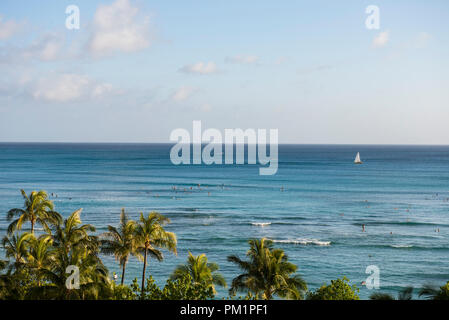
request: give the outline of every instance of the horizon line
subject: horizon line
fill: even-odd
[[[153,144],[166,145],[177,144],[177,142],[117,142],[105,142],[97,141],[93,142],[73,141],[64,142],[62,141],[0,141],[0,144],[89,144],[93,145],[98,144],[137,144],[148,145]],[[414,143],[354,143],[295,143],[287,142],[285,143],[278,143],[278,145],[318,145],[329,146],[333,145],[338,146],[449,146],[449,144],[436,144]],[[210,142],[204,142],[202,144],[206,145]],[[234,145],[240,145],[242,144],[234,143]],[[226,143],[221,143],[222,145],[226,145]],[[192,145],[195,143],[190,143],[188,144]],[[248,143],[244,143],[244,145],[248,145]]]

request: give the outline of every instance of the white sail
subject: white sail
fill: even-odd
[[[360,153],[358,152],[354,161],[354,163],[359,164],[363,163],[362,162],[360,158]]]

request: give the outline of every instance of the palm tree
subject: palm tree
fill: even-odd
[[[52,236],[54,251],[48,265],[39,270],[39,276],[48,281],[43,285],[32,289],[29,293],[29,298],[60,299],[94,299],[108,297],[111,286],[107,270],[98,256],[99,250],[98,238],[89,234],[95,231],[94,227],[88,224],[82,225],[81,216],[82,208],[74,212],[66,219],[62,222],[54,226],[54,231]],[[68,288],[66,284],[67,278],[67,267],[76,266],[79,270],[79,289]]]
[[[62,219],[58,212],[53,211],[53,203],[48,198],[46,191],[32,191],[29,196],[28,196],[22,188],[21,193],[24,200],[24,209],[16,208],[9,210],[7,214],[7,220],[11,221],[15,216],[19,216],[8,226],[8,233],[11,234],[16,230],[20,230],[23,224],[28,220],[31,224],[31,233],[33,234],[36,223],[41,224],[46,231],[49,231],[48,223],[55,224]]]
[[[101,251],[106,254],[114,255],[117,261],[119,262],[122,269],[121,285],[124,284],[126,265],[131,254],[137,256],[141,255],[136,251],[136,245],[134,235],[136,226],[136,222],[128,219],[124,209],[122,209],[120,219],[120,224],[118,228],[112,226],[108,226],[108,231],[102,235],[103,239],[101,241]]]
[[[373,300],[396,300],[394,296],[390,294],[384,293],[374,293],[370,295],[370,299]]]
[[[49,267],[52,262],[54,258],[55,250],[52,246],[53,242],[52,238],[49,234],[45,234],[37,238],[32,238],[30,242],[27,259],[28,261],[28,265],[31,269],[36,271],[37,274],[38,286],[40,286],[40,271],[45,268]]]
[[[189,254],[186,265],[180,265],[175,269],[170,278],[171,280],[183,279],[186,275],[190,275],[193,282],[205,284],[208,288],[212,288],[214,294],[216,293],[214,284],[225,287],[227,286],[224,277],[220,274],[216,272],[219,268],[218,264],[214,263],[208,263],[208,260],[205,254],[201,254],[195,257],[189,250]]]
[[[398,293],[398,295],[397,299],[392,295],[391,294],[381,293],[375,293],[370,296],[371,301],[372,300],[412,300],[414,287],[406,287]]]
[[[248,261],[242,260],[237,255],[232,255],[228,257],[228,261],[236,264],[245,272],[233,279],[229,294],[233,295],[238,291],[247,291],[254,294],[256,298],[271,299],[275,295],[284,298],[302,299],[307,288],[305,281],[298,275],[293,275],[297,270],[297,266],[289,262],[287,256],[282,249],[274,249],[272,240],[262,239],[259,240],[255,239],[249,240],[250,248],[247,253]]]
[[[147,218],[145,218],[142,212],[140,216],[140,221],[135,230],[135,236],[137,248],[143,255],[143,260],[144,264],[143,269],[141,287],[143,299],[144,295],[145,276],[147,261],[147,256],[148,254],[160,261],[163,260],[163,253],[157,248],[164,248],[176,254],[176,246],[177,242],[175,233],[165,231],[164,225],[170,222],[170,220],[164,216],[156,212],[150,212]]]
[[[41,269],[40,272],[40,277],[47,280],[45,284],[31,289],[28,294],[28,298],[33,299],[53,299],[74,300],[106,298],[111,287],[107,269],[104,266],[99,258],[94,254],[88,254],[79,248],[72,248],[68,254],[63,250],[57,250],[54,256],[54,260],[50,267]],[[79,269],[79,288],[72,288],[67,286],[67,266],[77,266]]]
[[[30,243],[34,238],[32,233],[25,232],[21,234],[15,234],[9,237],[5,236],[2,241],[2,245],[5,250],[5,256],[8,258],[12,258],[15,260],[16,268],[26,263],[26,259],[28,255],[28,248]]]
[[[430,300],[449,300],[449,280],[446,284],[438,288],[434,286],[428,284],[424,286],[423,287],[419,292],[419,297],[423,296]]]
[[[89,224],[81,225],[81,216],[82,208],[73,212],[68,218],[54,226],[53,234],[54,246],[63,251],[67,254],[73,248],[81,248],[85,251],[95,252],[98,249],[99,245],[97,237],[89,234],[91,232],[95,232],[95,227]]]
[[[8,261],[0,260],[0,271],[1,271],[6,268],[7,264],[8,266]]]

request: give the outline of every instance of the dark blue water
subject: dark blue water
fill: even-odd
[[[23,205],[19,189],[24,188],[27,192],[42,189],[59,196],[53,197],[57,210],[66,216],[78,208],[83,208],[83,222],[95,225],[99,233],[105,231],[108,224],[118,224],[120,209],[124,207],[132,218],[138,219],[139,212],[158,211],[171,218],[172,222],[167,228],[178,235],[178,257],[166,252],[164,262],[150,261],[149,271],[161,285],[177,264],[184,263],[188,249],[195,254],[203,253],[221,266],[221,271],[229,283],[240,272],[225,260],[229,254],[245,255],[248,239],[265,237],[275,240],[277,246],[285,250],[311,288],[315,288],[338,277],[346,276],[361,287],[360,297],[366,298],[373,292],[360,285],[368,276],[365,272],[366,266],[375,265],[380,268],[380,284],[383,292],[396,292],[402,287],[413,285],[417,287],[425,283],[442,284],[449,279],[449,146],[357,146],[279,145],[279,170],[275,176],[259,176],[259,165],[207,165],[176,166],[171,163],[169,157],[170,146],[162,144],[0,144],[0,234],[4,236],[7,225],[5,214],[8,209]],[[142,264],[133,259],[127,270],[127,282],[140,275]],[[119,268],[112,257],[105,257],[109,269],[120,274]],[[364,165],[354,165],[353,160],[357,152],[361,153]],[[366,232],[362,232],[362,224],[366,224]],[[263,226],[257,223],[272,223]],[[220,290],[220,297],[226,293]]]

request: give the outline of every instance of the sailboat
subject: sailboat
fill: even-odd
[[[361,164],[363,163],[360,158],[360,153],[358,152],[354,161],[355,164]]]

